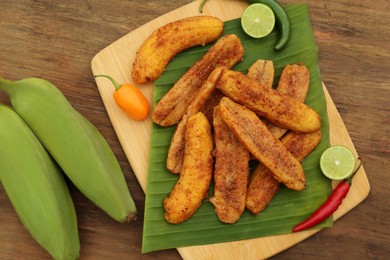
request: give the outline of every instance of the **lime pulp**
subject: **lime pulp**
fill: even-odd
[[[325,150],[321,156],[320,161],[320,168],[324,175],[330,179],[335,180],[341,180],[350,177],[354,170],[355,166],[355,158],[352,152],[347,148],[343,146],[337,145],[336,146],[332,146]]]
[[[257,3],[248,6],[244,11],[241,18],[241,25],[246,34],[254,38],[261,38],[266,36],[271,33],[275,25],[275,16],[271,8],[264,4]]]

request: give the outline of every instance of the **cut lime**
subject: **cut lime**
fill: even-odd
[[[275,23],[275,16],[271,8],[264,4],[257,3],[248,6],[244,11],[241,18],[241,25],[246,34],[254,38],[261,38],[266,36],[271,33],[274,27]]]
[[[355,158],[352,152],[347,148],[343,146],[337,145],[336,146],[332,146],[325,150],[321,156],[320,161],[320,167],[324,175],[330,179],[335,180],[341,180],[350,177],[354,170],[355,164]]]

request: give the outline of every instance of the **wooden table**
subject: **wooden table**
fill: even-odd
[[[75,108],[92,122],[100,130],[111,146],[120,163],[139,211],[138,219],[130,224],[119,224],[112,220],[89,201],[74,187],[70,186],[79,218],[81,249],[81,259],[181,259],[175,249],[141,255],[144,194],[133,173],[120,145],[104,107],[91,72],[90,62],[93,56],[102,49],[122,36],[153,19],[192,1],[190,0],[140,1],[132,0],[103,1],[99,0],[81,1],[41,1],[1,0],[0,5],[0,76],[11,79],[19,79],[27,77],[39,77],[47,79],[56,84]],[[386,0],[371,1],[330,0],[326,1],[298,1],[310,4],[312,20],[319,51],[322,77],[344,121],[363,163],[372,188],[367,199],[335,223],[334,227],[323,230],[297,245],[273,257],[275,259],[298,259],[305,258],[320,259],[340,257],[344,259],[384,259],[390,255],[390,237],[388,213],[390,209],[389,201],[390,121],[390,52],[389,48],[390,32],[390,2]],[[46,252],[38,246],[21,224],[5,193],[4,189],[0,184],[0,259],[50,259]],[[0,101],[8,103],[6,95],[0,93]],[[296,2],[293,0],[281,0],[282,3]]]

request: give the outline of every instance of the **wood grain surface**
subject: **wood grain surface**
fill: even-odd
[[[58,86],[75,108],[92,121],[107,139],[119,160],[140,213],[136,221],[127,225],[117,224],[97,208],[76,189],[71,187],[80,222],[81,259],[180,259],[180,255],[173,249],[141,255],[144,194],[130,166],[113,129],[91,73],[90,62],[96,53],[122,36],[155,18],[192,1],[89,1],[18,1],[2,0],[0,4],[0,76],[15,79],[34,76],[48,79]],[[390,149],[390,77],[388,73],[390,66],[388,44],[390,35],[389,1],[331,1],[300,1],[310,4],[313,25],[319,50],[322,77],[348,130],[357,151],[362,158],[371,186],[369,197],[350,213],[338,220],[334,227],[323,230],[299,244],[273,257],[275,259],[293,259],[310,258],[320,259],[340,257],[344,259],[385,259],[390,253],[389,221],[386,214],[389,210],[388,168]],[[48,255],[33,240],[20,223],[2,187],[0,185],[0,259],[49,259]],[[1,101],[7,102],[6,95],[0,94]],[[281,0],[282,3],[295,2]]]
[[[198,2],[195,1],[161,16],[132,31],[111,44],[95,55],[91,62],[91,67],[94,75],[101,74],[108,74],[122,82],[134,83],[132,78],[128,71],[131,67],[139,47],[152,32],[161,26],[175,20],[193,16],[198,14]],[[96,83],[109,116],[122,147],[139,182],[145,192],[147,188],[149,158],[150,136],[152,121],[150,117],[141,122],[130,120],[117,106],[112,97],[114,89],[108,80],[97,79]],[[279,235],[222,243],[177,248],[181,256],[187,260],[210,259],[221,260],[232,259],[263,259],[274,255],[294,245],[318,231],[319,230],[311,230],[299,233]],[[357,155],[353,143],[343,122],[330,96],[326,95],[331,144],[343,145],[350,148]],[[363,167],[355,177],[353,186],[340,208],[335,212],[333,218],[337,219],[351,210],[365,199],[369,192],[369,184]],[[242,1],[219,0],[211,2],[204,9],[204,14],[214,16],[226,21],[239,17],[248,5]],[[139,89],[144,93],[149,102],[153,103],[153,82],[139,85]],[[332,184],[337,185],[337,181]]]

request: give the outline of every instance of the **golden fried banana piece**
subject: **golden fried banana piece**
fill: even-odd
[[[177,224],[187,220],[192,216],[201,205],[202,201],[206,196],[212,179],[213,163],[213,158],[212,154],[213,146],[213,142],[210,125],[206,117],[200,112],[189,118],[186,131],[184,159],[183,168],[178,181],[169,196],[163,202],[165,212],[164,217],[168,223]]]
[[[247,76],[252,79],[256,81],[260,84],[266,87],[272,88],[274,79],[274,66],[272,61],[270,60],[257,60],[248,70]]]
[[[189,117],[186,113],[182,119],[177,125],[174,133],[172,137],[168,151],[168,153],[166,163],[166,167],[171,173],[178,174],[181,172],[182,168],[184,154],[185,142],[185,137],[186,129]]]
[[[301,64],[294,64],[292,65],[286,65],[283,70],[276,89],[279,93],[284,94],[298,101],[303,103],[305,101],[309,87],[310,81],[310,75],[309,71],[305,65]],[[279,127],[267,121],[263,122],[265,123],[272,134],[279,140],[287,131],[287,129]]]
[[[166,167],[171,173],[177,174],[181,172],[184,154],[185,132],[186,127],[189,117],[201,111],[205,104],[213,93],[215,92],[216,88],[215,86],[222,72],[221,68],[216,68],[210,75],[203,85],[190,106],[188,108],[186,113],[177,125],[174,135],[172,137],[170,145],[166,162]]]
[[[217,90],[216,88],[216,84],[221,76],[222,70],[219,66],[213,70],[213,71],[209,76],[200,89],[195,98],[191,104],[188,108],[186,114],[191,115],[192,115],[200,111],[204,108],[207,102],[209,102],[210,98],[215,91]]]
[[[211,124],[212,124],[213,118],[214,108],[219,105],[220,101],[225,95],[218,89],[217,88],[205,103],[201,110],[201,112],[205,114],[205,115],[208,119],[210,123]]]
[[[238,220],[242,214],[245,208],[246,195],[249,173],[249,163],[250,155],[248,151],[240,142],[222,119],[219,111],[219,107],[215,107],[213,120],[214,130],[215,154],[215,160],[214,179],[215,181],[214,194],[210,201],[215,207],[215,211],[221,222],[233,224]]]
[[[155,106],[152,116],[154,122],[162,126],[168,126],[173,125],[179,122],[183,116],[204,82],[216,67],[226,68],[230,68],[243,59],[244,50],[240,40],[236,35],[230,34],[219,39],[208,51],[202,58],[192,65],[188,71],[181,77],[161,100]]]
[[[226,97],[223,97],[220,103],[220,112],[223,119],[239,140],[254,157],[271,171],[275,178],[287,186],[288,188],[299,191],[304,189],[305,187],[306,180],[303,169],[300,163],[286,148],[282,143],[273,136],[265,125],[258,117],[255,113],[245,107],[238,104]]]
[[[291,65],[286,65],[283,69],[278,83],[277,90],[278,92],[289,96],[300,102],[304,102],[306,98],[309,87],[310,81],[310,73],[306,66],[302,64],[293,64]]]
[[[212,125],[214,108],[218,105],[221,99],[224,95],[220,90],[216,89],[216,83],[221,75],[222,69],[217,67],[210,75],[201,88],[192,103],[187,109],[186,115],[180,121],[177,126],[174,134],[171,140],[166,163],[166,166],[169,171],[175,174],[180,173],[183,160],[184,149],[185,129],[188,119],[188,117],[198,112],[203,112]],[[257,60],[248,70],[248,77],[249,77],[272,88],[274,73],[274,69],[273,62],[269,60]]]
[[[281,185],[281,184],[274,176],[263,164],[259,163],[253,171],[249,181],[246,198],[246,207],[252,214],[256,215],[266,208],[273,198],[277,193]]]
[[[304,104],[278,92],[276,90],[268,88],[260,84],[239,72],[237,72],[230,70],[223,70],[223,71],[217,86],[227,97],[240,104],[245,106],[259,115],[263,117],[275,125],[298,132],[307,133],[316,131],[321,128],[321,123],[320,116],[311,108]]]
[[[134,82],[140,84],[157,79],[163,72],[169,62],[177,54],[188,48],[198,45],[205,45],[217,39],[222,33],[224,25],[222,21],[216,17],[206,16],[194,16],[169,23],[159,28],[150,35],[140,47],[137,52],[135,60],[133,64],[132,75]]]
[[[275,179],[273,174],[263,165],[259,164],[253,172],[249,181],[246,200],[246,207],[251,213],[256,215],[265,209],[279,189],[281,185],[279,181]],[[306,134],[301,134],[293,132],[290,132],[284,136],[281,140],[282,143],[298,161],[302,161],[307,156],[315,149],[320,142],[321,138],[321,130],[315,132]]]

